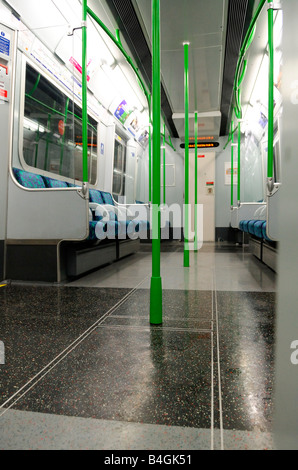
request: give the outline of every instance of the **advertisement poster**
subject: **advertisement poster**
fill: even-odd
[[[138,118],[135,114],[135,113],[131,115],[128,120],[125,124],[129,132],[135,137],[136,135],[139,131],[139,123]]]
[[[225,163],[225,185],[231,185],[231,178],[232,172],[231,163],[227,162],[229,163]],[[233,168],[233,185],[238,185],[238,163],[234,163]]]
[[[117,119],[124,125],[125,122],[133,110],[130,109],[125,100],[123,100],[117,108],[114,114]]]
[[[141,134],[138,139],[138,141],[141,145],[146,146],[149,140],[149,134],[148,130],[144,130]]]

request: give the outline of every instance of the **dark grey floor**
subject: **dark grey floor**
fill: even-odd
[[[169,440],[162,445],[170,447],[172,438],[177,443],[177,429],[184,433],[195,432],[184,439],[184,448],[215,448],[271,448],[272,402],[274,352],[275,292],[269,292],[166,289],[163,294],[163,324],[159,327],[151,327],[149,321],[149,289],[101,288],[9,285],[0,289],[0,340],[5,344],[5,364],[0,366],[0,420],[5,425],[0,434],[0,448],[30,446],[23,436],[31,434],[31,444],[42,431],[41,415],[51,426],[51,446],[59,449],[58,430],[51,420],[59,417],[72,418],[83,418],[91,430],[90,419],[109,428],[115,438],[114,425],[143,426],[144,436],[142,445],[138,434],[138,446],[145,449],[154,433],[166,426],[169,432]],[[124,450],[136,442],[135,434],[121,428],[127,435],[126,443],[119,444]],[[26,418],[30,416],[30,427]]]

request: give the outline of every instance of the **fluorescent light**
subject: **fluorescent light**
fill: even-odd
[[[35,121],[33,121],[25,117],[24,118],[23,123],[23,127],[31,131],[35,132],[40,131],[38,132],[43,133],[45,132],[45,128],[37,122]]]

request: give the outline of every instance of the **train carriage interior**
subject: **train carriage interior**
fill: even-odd
[[[297,373],[298,356],[297,295],[297,166],[297,27],[298,6],[294,0],[271,2],[262,0],[49,0],[0,0],[0,359],[0,450],[89,450],[112,451],[165,451],[179,455],[179,462],[191,464],[191,453],[200,450],[298,450]]]

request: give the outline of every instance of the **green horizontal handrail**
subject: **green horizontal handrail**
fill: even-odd
[[[223,148],[223,150],[227,150],[226,149],[229,143],[232,139],[232,137],[238,129],[236,128],[238,127],[234,128],[233,132],[229,134],[229,136],[228,140]]]
[[[34,101],[53,113],[63,117],[64,118],[65,117],[65,113],[58,111],[46,104],[35,98],[27,93],[26,92],[25,97],[30,99]],[[68,114],[72,115],[76,118],[82,122],[82,118],[69,110],[68,113]],[[88,124],[96,133],[97,131],[97,130],[88,120]]]
[[[93,11],[90,7],[87,6],[87,12],[95,21],[105,32],[110,38],[122,53],[131,67],[137,76],[137,80],[147,100],[149,112],[149,120],[151,115],[151,96],[146,87],[137,67],[133,62],[131,58],[125,50],[121,42],[120,34],[119,30],[116,30],[116,35],[115,37],[107,27]]]

